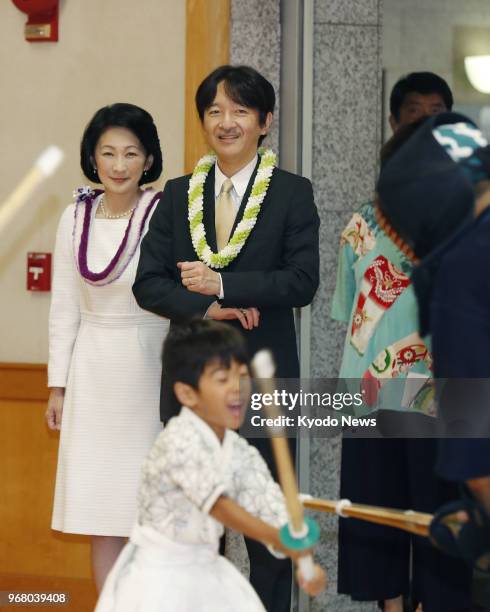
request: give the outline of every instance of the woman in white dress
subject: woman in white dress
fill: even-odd
[[[150,114],[137,106],[119,103],[100,109],[87,126],[81,144],[81,166],[86,177],[103,186],[103,190],[78,189],[76,203],[67,207],[60,220],[56,240],[53,287],[49,326],[49,352],[48,385],[51,389],[46,416],[48,427],[61,430],[52,527],[56,531],[92,535],[92,563],[96,585],[100,591],[107,574],[129,535],[136,512],[136,497],[142,461],[160,430],[159,407],[162,344],[168,329],[168,320],[140,309],[131,292],[138,262],[140,242],[160,195],[151,189],[141,190],[141,185],[158,179],[162,168],[162,158],[157,131]]]

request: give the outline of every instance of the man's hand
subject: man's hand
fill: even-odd
[[[221,284],[219,274],[211,269],[203,263],[198,260],[193,262],[178,262],[177,265],[181,272],[182,285],[190,291],[206,295],[214,295],[219,296]]]
[[[209,318],[220,321],[225,320],[231,320],[238,319],[245,330],[250,330],[259,325],[259,320],[260,314],[257,308],[223,308],[216,302],[209,307],[206,316]]]

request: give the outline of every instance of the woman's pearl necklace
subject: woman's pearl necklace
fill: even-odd
[[[104,216],[104,218],[109,219],[119,219],[127,216],[131,214],[135,209],[137,205],[136,203],[133,207],[126,211],[122,213],[118,214],[108,214],[104,204],[105,196],[105,194],[102,194],[99,203],[100,208]]]

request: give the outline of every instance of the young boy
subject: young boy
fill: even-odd
[[[273,553],[297,557],[298,553],[285,549],[280,542],[278,528],[287,522],[283,495],[257,450],[232,430],[241,425],[249,397],[250,381],[245,341],[239,332],[226,324],[205,320],[194,320],[184,325],[174,327],[164,344],[163,359],[165,371],[170,378],[174,394],[182,407],[180,414],[172,419],[157,439],[143,466],[139,498],[139,516],[128,543],[108,577],[95,612],[172,611],[253,612],[265,609],[251,586],[231,563],[217,553],[224,525],[266,544]],[[311,596],[324,589],[325,574],[317,565],[314,579],[307,583],[298,575],[301,586]]]

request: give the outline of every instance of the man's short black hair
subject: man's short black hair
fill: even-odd
[[[453,95],[446,81],[435,73],[429,72],[413,72],[399,79],[393,88],[390,97],[390,112],[397,122],[400,117],[400,110],[407,95],[414,92],[424,95],[435,94],[439,94],[443,100],[448,111],[452,110],[453,102]]]
[[[252,67],[242,65],[236,66],[224,65],[217,68],[206,77],[198,87],[195,98],[196,107],[202,123],[204,114],[214,101],[219,83],[223,82],[225,91],[229,98],[235,102],[244,106],[258,111],[260,125],[264,126],[268,112],[273,114],[275,105],[275,92],[271,83]],[[260,136],[259,145],[265,137]]]
[[[248,365],[249,361],[245,339],[239,331],[228,324],[207,319],[194,319],[185,323],[173,324],[163,346],[163,369],[166,393],[172,393],[172,403],[176,404],[176,399],[173,393],[173,387],[176,382],[182,382],[198,390],[199,381],[207,365],[217,361],[228,369],[233,359],[239,363]]]
[[[152,116],[145,110],[132,104],[124,103],[117,103],[103,107],[98,110],[86,127],[81,142],[81,167],[84,174],[91,182],[101,183],[97,171],[94,172],[94,162],[95,150],[98,140],[105,131],[112,127],[122,127],[131,131],[139,140],[145,151],[147,156],[153,155],[153,162],[146,175],[142,175],[139,184],[152,182],[158,179],[162,170],[162,156],[158,134]]]

